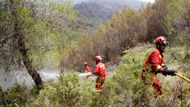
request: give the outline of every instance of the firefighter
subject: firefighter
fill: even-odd
[[[91,73],[90,67],[89,67],[87,62],[84,62],[84,71],[87,73]],[[89,75],[87,75],[86,78],[87,79],[91,76]]]
[[[96,80],[96,86],[95,87],[97,92],[100,92],[104,83],[106,74],[106,68],[104,64],[102,62],[102,57],[99,55],[95,56],[94,58],[96,65],[96,67],[93,73],[94,75],[98,76]]]
[[[157,76],[158,73],[160,73],[166,76],[168,75],[175,76],[176,71],[174,70],[169,70],[167,66],[164,63],[164,58],[163,54],[167,45],[167,42],[166,37],[162,36],[160,36],[155,39],[156,48],[148,55],[148,56],[145,61],[142,72],[141,73],[141,78],[143,81],[145,85],[152,85],[156,91],[156,96],[161,95],[162,93],[162,87],[160,81]]]
[[[85,72],[89,73],[91,71],[89,65],[88,67],[88,63],[86,62],[84,62],[84,68]]]

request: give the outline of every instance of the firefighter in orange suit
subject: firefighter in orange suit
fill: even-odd
[[[85,72],[89,73],[91,71],[89,65],[88,67],[88,63],[86,62],[84,62],[84,68]]]
[[[101,92],[102,86],[104,84],[106,73],[106,68],[104,64],[102,62],[102,57],[99,55],[98,55],[94,57],[94,59],[96,63],[96,67],[93,73],[94,75],[98,76],[96,80],[96,88],[95,86],[96,90],[97,91],[99,92],[100,90]]]
[[[87,62],[84,62],[84,69],[86,73],[90,73],[91,71],[90,67],[89,67]],[[89,75],[85,77],[87,78],[85,79],[87,79],[91,76]]]
[[[155,41],[156,47],[148,56],[145,61],[141,75],[141,78],[145,84],[146,85],[152,85],[157,92],[156,95],[157,96],[162,94],[162,87],[160,81],[157,76],[158,73],[160,73],[166,76],[167,75],[175,76],[176,71],[174,70],[168,70],[167,66],[165,65],[164,64],[164,58],[163,54],[166,46],[167,46],[167,42],[166,37],[162,36],[158,37],[157,37]]]

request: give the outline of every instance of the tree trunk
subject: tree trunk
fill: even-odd
[[[43,88],[43,82],[40,75],[39,74],[32,64],[32,62],[29,58],[28,54],[28,50],[25,45],[24,37],[25,36],[21,35],[20,36],[18,39],[18,46],[20,46],[19,49],[20,54],[21,53],[23,57],[22,58],[24,64],[27,70],[32,77],[34,81],[35,84],[39,90]]]
[[[20,24],[19,26],[18,13],[16,11],[16,6],[14,2],[14,0],[10,0],[11,10],[12,10],[13,20],[15,20],[14,23],[14,37],[17,38],[18,48],[19,51],[22,55],[22,60],[28,72],[31,76],[34,81],[35,84],[39,90],[43,88],[43,82],[41,78],[41,77],[37,71],[34,67],[31,60],[30,60],[28,55],[29,53],[25,43],[25,36],[22,34]]]

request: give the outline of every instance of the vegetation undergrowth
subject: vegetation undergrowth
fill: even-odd
[[[46,83],[45,87],[37,96],[37,92],[33,88],[31,91],[18,85],[9,90],[5,91],[1,89],[0,93],[2,97],[1,97],[0,101],[2,106],[17,106],[15,105],[24,106],[36,106],[51,107],[55,106],[60,107],[91,107],[98,106],[96,107],[119,106],[149,106],[153,107],[158,106],[176,106],[174,107],[183,106],[190,106],[190,102],[188,100],[190,97],[189,88],[190,90],[190,84],[184,81],[177,77],[173,77],[169,76],[166,77],[160,74],[159,77],[161,81],[163,88],[163,94],[155,99],[154,94],[154,89],[151,87],[145,87],[140,78],[140,73],[145,59],[149,52],[154,49],[153,46],[144,46],[142,47],[137,47],[133,49],[127,51],[123,57],[122,60],[116,70],[112,72],[108,72],[106,80],[101,93],[97,93],[95,90],[95,78],[87,78],[89,79],[79,77],[79,74],[75,72],[70,72],[61,76],[56,82],[50,83],[52,82]],[[182,62],[187,59],[184,51],[180,51],[184,47],[168,47],[165,52],[165,57],[166,63],[170,69],[174,69],[179,71],[179,73],[189,78],[190,75],[188,66],[182,66],[186,63]]]

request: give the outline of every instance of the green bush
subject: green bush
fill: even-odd
[[[26,87],[19,85],[21,84],[15,84],[15,86],[7,90],[2,90],[4,89],[0,88],[0,106],[10,107],[21,106],[21,107],[27,105],[27,103],[31,102],[33,98],[34,100],[37,94],[34,94],[34,91],[36,90],[32,89],[30,90],[33,91],[33,95]]]
[[[57,82],[58,83],[52,84],[46,84],[45,89],[41,91],[36,102],[41,106],[59,106],[70,107],[87,106],[90,102],[91,104],[91,94],[95,93],[95,91],[93,91],[94,87],[93,85],[92,87],[91,81],[86,80],[82,80],[77,74],[77,73],[72,72],[61,76]]]

